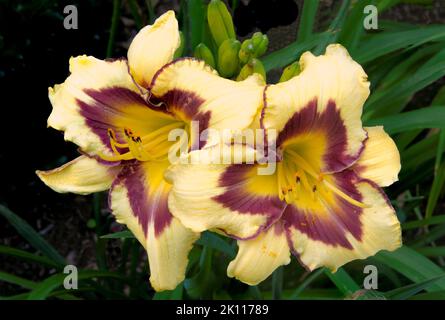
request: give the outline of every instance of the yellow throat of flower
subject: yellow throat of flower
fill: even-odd
[[[135,159],[141,161],[160,161],[165,160],[170,149],[174,141],[169,141],[168,137],[171,130],[184,128],[186,126],[184,122],[176,121],[172,123],[161,127],[143,136],[136,134],[131,128],[123,128],[125,143],[119,143],[113,128],[108,128],[108,134],[113,155],[107,155],[100,153],[99,156],[106,161],[113,161],[130,160]],[[129,151],[123,152],[119,151],[118,149],[126,149]]]
[[[338,196],[355,206],[362,208],[368,207],[368,206],[354,199],[338,188],[335,184],[330,181],[329,176],[315,170],[304,158],[294,151],[286,148],[283,155],[283,161],[278,163],[278,191],[280,199],[285,201],[290,204],[295,203],[302,200],[301,197],[310,195],[313,201],[325,199],[330,194],[334,194]]]

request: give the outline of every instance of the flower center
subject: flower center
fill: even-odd
[[[329,193],[333,193],[342,198],[352,205],[362,208],[368,207],[368,206],[352,198],[328,180],[328,176],[327,176],[313,168],[305,159],[296,152],[287,148],[286,149],[282,161],[278,163],[278,180],[279,196],[281,200],[284,200],[288,203],[294,203],[299,201],[302,196],[310,196],[315,201],[320,197],[324,197]]]
[[[166,156],[174,141],[168,141],[169,132],[175,129],[184,128],[185,124],[182,122],[177,121],[168,125],[163,126],[158,129],[153,131],[147,135],[141,136],[136,133],[130,128],[123,128],[125,143],[118,142],[115,132],[112,128],[108,128],[108,134],[113,155],[98,154],[102,159],[108,161],[113,161],[130,160],[135,159],[141,161],[162,161]]]

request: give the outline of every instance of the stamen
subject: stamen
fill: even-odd
[[[331,183],[325,179],[323,173],[317,174],[315,169],[303,158],[295,152],[291,150],[286,150],[293,158],[293,159],[302,170],[297,172],[296,174],[301,180],[305,189],[310,190],[311,188],[304,173],[305,172],[307,173],[319,182],[323,183],[327,188],[337,195],[345,200],[349,203],[355,206],[362,208],[367,208],[371,206],[362,203],[354,199],[348,195]],[[316,199],[317,186],[313,184],[312,189],[314,200]]]

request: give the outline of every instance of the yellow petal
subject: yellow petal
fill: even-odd
[[[155,73],[166,64],[172,61],[174,54],[180,43],[180,39],[177,20],[176,20],[174,11],[169,10],[156,20],[153,25],[149,25],[140,30],[130,45],[128,52],[128,58],[130,71],[137,83],[144,87],[148,87]]]
[[[230,130],[247,128],[253,121],[263,104],[263,97],[264,82],[260,76],[254,75],[243,81],[237,82],[219,77],[215,71],[205,64],[205,62],[190,58],[184,58],[176,61],[166,66],[154,77],[151,87],[151,92],[158,98],[165,102],[169,110],[179,118],[188,122],[194,120],[199,122],[200,130],[208,128]]]
[[[86,194],[103,191],[109,189],[111,185],[121,168],[120,166],[108,166],[100,163],[95,159],[84,156],[81,156],[55,169],[46,171],[36,171],[36,173],[43,182],[54,191],[62,193],[70,192],[80,194]]]
[[[143,97],[128,72],[128,66],[126,60],[104,61],[91,57],[79,56],[70,60],[70,75],[63,84],[49,88],[49,96],[53,109],[48,120],[48,125],[58,130],[64,131],[65,140],[71,141],[78,145],[84,152],[91,155],[106,154],[113,154],[109,142],[108,128],[113,129],[121,142],[126,142],[122,139],[124,128],[130,128],[142,136],[172,122],[173,118],[166,113],[148,104]]]
[[[188,161],[199,157],[200,163],[194,163],[174,164],[166,173],[166,177],[173,185],[169,198],[169,207],[172,213],[176,217],[187,227],[199,233],[206,230],[219,229],[232,236],[245,239],[254,236],[263,229],[269,226],[279,218],[284,208],[284,203],[279,200],[277,192],[278,188],[275,175],[258,175],[258,166],[253,164],[237,165],[231,165],[212,162],[215,154],[219,155],[219,145],[190,153]],[[244,147],[236,146],[233,152],[239,154]]]
[[[340,236],[330,232],[332,229],[325,226],[312,227],[312,232],[307,232],[303,233],[301,228],[288,224],[287,229],[288,235],[292,245],[293,252],[298,255],[299,259],[309,270],[313,270],[319,267],[326,267],[334,271],[343,265],[355,259],[364,259],[375,254],[381,250],[393,251],[400,247],[402,243],[401,238],[401,231],[400,224],[393,208],[384,194],[378,186],[367,180],[363,180],[355,184],[355,185],[362,198],[363,203],[371,205],[370,207],[364,208],[359,217],[359,222],[361,230],[361,236],[358,238],[346,230],[344,234],[349,248],[338,244],[332,244],[319,240],[322,238],[329,240],[335,240]],[[343,220],[337,219],[337,223],[343,223]]]
[[[289,144],[299,144],[312,139],[312,135],[321,136],[326,140],[325,153],[319,156],[330,161],[322,164],[322,170],[326,172],[337,172],[347,167],[356,161],[362,150],[366,134],[362,127],[361,117],[363,104],[369,95],[369,83],[362,67],[351,58],[345,48],[340,45],[336,44],[328,46],[325,54],[317,57],[308,52],[304,53],[300,58],[301,74],[285,82],[268,86],[265,92],[265,101],[266,105],[262,121],[266,130],[277,130],[279,143],[283,147]]]
[[[167,199],[171,186],[163,180],[163,173],[168,164],[165,160],[165,162],[148,162],[131,165],[123,169],[118,179],[113,185],[110,194],[110,205],[113,213],[119,223],[126,224],[147,251],[150,269],[150,281],[154,289],[158,291],[174,289],[178,284],[184,280],[186,268],[188,263],[188,254],[199,235],[184,227],[176,218],[172,217],[167,206]]]
[[[356,173],[363,178],[371,180],[380,186],[388,186],[398,180],[398,174],[401,168],[400,155],[396,145],[389,135],[384,130],[383,126],[378,126],[374,127],[369,127],[365,128],[368,134],[368,138],[365,143],[365,147],[363,152],[358,160],[354,165],[353,168]]]
[[[250,240],[238,240],[238,245],[239,249],[236,258],[230,262],[227,272],[229,277],[234,277],[243,282],[249,285],[256,285],[264,280],[271,275],[276,268],[290,263],[290,252],[285,234],[280,222],[276,222],[272,227]]]

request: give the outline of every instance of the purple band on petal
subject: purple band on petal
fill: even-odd
[[[113,185],[118,184],[123,184],[127,190],[127,194],[132,211],[142,228],[146,237],[149,224],[154,223],[155,236],[159,236],[165,228],[169,226],[172,220],[172,216],[168,208],[168,194],[162,190],[149,190],[150,187],[147,182],[146,172],[140,162],[134,161],[124,166]],[[113,192],[113,188],[112,186],[111,192]]]
[[[343,169],[351,165],[359,156],[361,151],[355,156],[347,155],[347,131],[339,110],[336,106],[336,102],[330,99],[323,113],[318,112],[317,104],[318,104],[317,98],[314,98],[301,110],[295,113],[288,121],[277,137],[277,148],[285,142],[302,134],[319,133],[325,134],[327,143],[326,150],[323,157],[323,161],[325,165],[322,169],[325,172],[335,172]]]
[[[267,196],[250,193],[247,189],[248,175],[251,170],[255,170],[255,165],[238,164],[229,166],[221,177],[219,183],[219,187],[227,187],[227,191],[220,195],[213,198],[213,200],[234,211],[237,211],[242,214],[259,214],[268,215],[267,224],[269,225],[279,219],[286,205],[286,203],[280,200],[278,196],[273,195]]]
[[[93,132],[99,136],[103,144],[107,146],[111,151],[110,140],[107,129],[112,128],[115,132],[118,142],[125,143],[123,128],[115,128],[116,120],[121,119],[123,123],[131,117],[133,121],[135,116],[128,113],[128,105],[136,105],[142,108],[149,108],[155,111],[163,112],[162,108],[151,105],[138,93],[129,89],[122,87],[111,87],[98,90],[88,89],[83,91],[94,101],[87,103],[78,99],[77,102],[80,108],[80,113],[86,120],[86,124],[90,127]],[[140,121],[142,119],[135,119]]]
[[[360,220],[362,209],[351,204],[342,198],[336,196],[336,206],[329,206],[328,202],[325,205],[325,213],[306,211],[298,208],[298,203],[289,205],[283,213],[283,219],[287,228],[292,227],[307,235],[310,239],[322,242],[326,244],[352,249],[352,246],[346,237],[349,232],[355,238],[360,241],[362,237],[362,226]],[[334,174],[336,186],[356,201],[362,201],[362,196],[354,185],[358,180],[356,175],[350,170]]]

